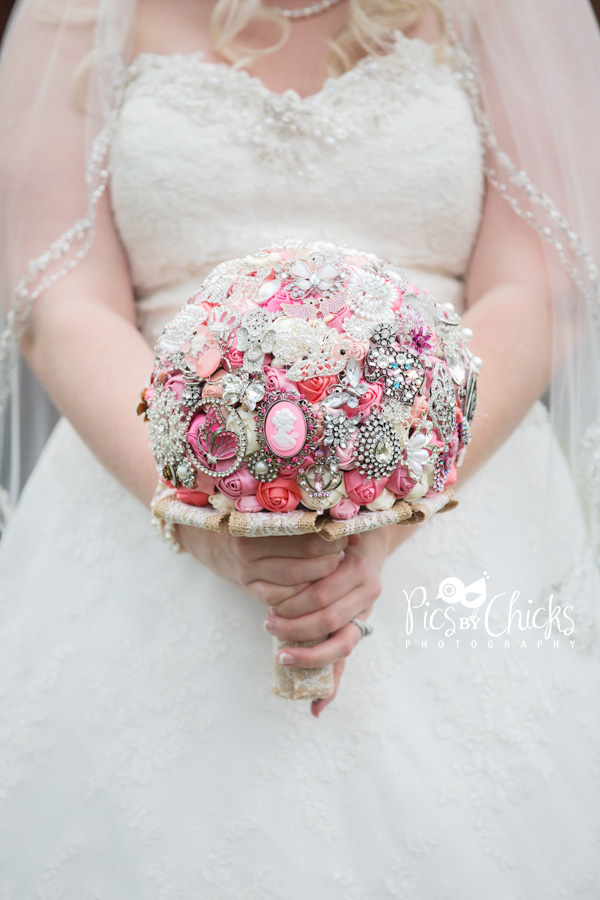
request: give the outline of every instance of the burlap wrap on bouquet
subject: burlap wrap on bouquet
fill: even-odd
[[[189,525],[241,537],[267,537],[318,533],[324,540],[332,541],[344,536],[361,533],[391,524],[419,524],[439,512],[444,512],[454,508],[459,504],[451,487],[433,497],[410,502],[399,499],[390,510],[373,512],[367,510],[360,512],[350,520],[336,520],[326,513],[319,516],[315,511],[301,510],[278,514],[270,512],[244,513],[236,511],[220,512],[211,506],[194,507],[177,500],[172,490],[166,489],[163,494],[153,505],[153,514],[160,519],[173,524]]]
[[[296,666],[286,666],[279,663],[277,654],[283,649],[297,647],[309,647],[321,642],[320,639],[304,642],[281,641],[275,637],[274,641],[276,652],[274,659],[274,682],[271,689],[276,694],[287,699],[307,699],[312,700],[330,697],[334,690],[333,664],[318,668],[304,668]]]

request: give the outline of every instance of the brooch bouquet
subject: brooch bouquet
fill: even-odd
[[[153,504],[154,519],[163,530],[184,524],[245,536],[299,534],[316,531],[329,540],[393,523],[414,523],[457,505],[451,488],[467,445],[476,404],[476,385],[480,362],[466,347],[471,336],[450,304],[439,305],[428,293],[409,283],[401,271],[371,254],[323,242],[306,243],[288,239],[241,259],[230,260],[216,267],[157,340],[154,368],[138,409],[147,419],[160,480]],[[332,671],[281,668],[275,690],[285,696],[327,696]]]

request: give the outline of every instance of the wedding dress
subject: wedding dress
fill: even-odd
[[[496,625],[464,604],[454,636],[428,628],[427,610],[450,608],[440,596],[443,582],[505,596],[494,605],[501,620],[507,596],[519,591],[523,610],[549,602],[536,568],[547,467],[568,486],[570,477],[557,444],[547,459],[539,455],[549,426],[545,405],[538,400],[510,438],[458,493],[459,508],[430,520],[388,559],[371,621],[375,630],[349,657],[337,698],[317,720],[306,702],[285,700],[272,693],[273,639],[263,631],[264,605],[157,541],[148,512],[103,469],[66,420],[60,420],[23,494],[0,550],[0,897],[4,900],[264,900],[275,898],[330,900],[550,900],[600,897],[598,659],[585,647],[586,619],[573,610],[575,633],[522,631],[491,640]],[[112,157],[111,196],[115,221],[129,257],[141,330],[150,342],[213,266],[286,236],[326,240],[371,251],[398,265],[440,300],[464,308],[464,275],[479,223],[483,195],[482,150],[469,103],[449,64],[437,64],[429,44],[399,35],[389,56],[365,59],[311,97],[272,93],[254,76],[193,56],[140,54],[130,66]],[[555,538],[556,580],[582,539],[583,525],[574,490],[564,492],[565,530]]]

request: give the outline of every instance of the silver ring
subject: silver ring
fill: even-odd
[[[351,622],[358,626],[360,629],[362,638],[369,636],[373,633],[374,629],[372,625],[356,617],[351,619]]]

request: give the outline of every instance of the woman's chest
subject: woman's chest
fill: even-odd
[[[112,200],[117,224],[134,264],[141,241],[163,255],[166,247],[181,258],[193,248],[212,260],[244,240],[243,252],[256,247],[272,233],[307,234],[325,239],[355,239],[355,244],[395,261],[447,269],[455,275],[463,272],[478,225],[483,188],[481,144],[468,101],[449,66],[435,64],[430,46],[401,37],[391,55],[379,59],[365,58],[347,74],[327,81],[320,93],[304,99],[292,91],[276,95],[247,73],[204,62],[199,54],[167,56],[144,54],[130,67],[113,154]]]

